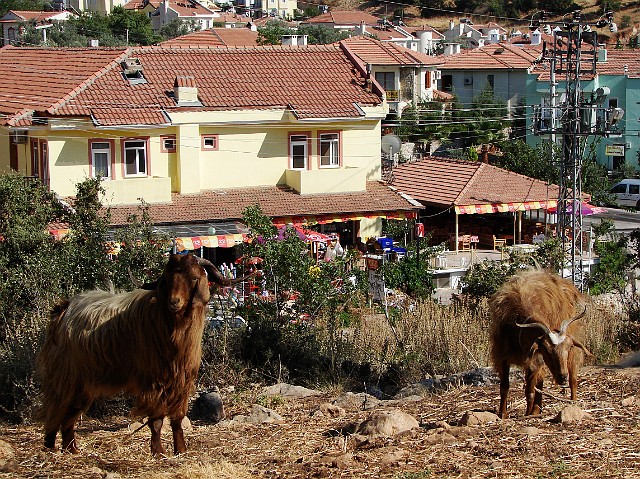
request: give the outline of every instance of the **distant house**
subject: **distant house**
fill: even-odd
[[[80,12],[89,11],[94,12],[98,12],[106,14],[110,14],[115,7],[122,6],[126,3],[126,0],[68,0],[68,6],[74,10]]]
[[[434,29],[428,26],[416,27],[411,27],[404,25],[398,25],[381,19],[377,24],[369,25],[362,23],[353,29],[355,35],[370,35],[383,42],[395,44],[409,49],[418,52],[432,55],[436,53],[437,46],[441,41],[445,37]]]
[[[284,19],[292,19],[298,7],[297,4],[297,0],[254,0],[253,9],[255,17],[265,16],[272,17],[278,17]]]
[[[244,46],[256,46],[257,42],[258,34],[256,29],[251,26],[242,28],[215,28],[204,30],[194,32],[162,42],[160,45],[165,46],[209,46],[213,47]]]
[[[129,0],[123,7],[128,10],[145,13],[149,17],[151,17],[152,13],[156,11],[160,3],[160,0]]]
[[[157,9],[151,14],[152,28],[156,31],[175,19],[195,20],[201,29],[210,29],[220,16],[220,9],[210,9],[205,7],[195,0],[162,0],[159,4]]]
[[[465,18],[460,20],[457,25],[454,20],[450,20],[448,29],[442,32],[447,43],[457,43],[461,44],[463,48],[475,48],[494,43],[503,42],[507,40],[507,30],[495,23],[491,22],[487,24],[473,24],[470,20]]]
[[[377,25],[381,18],[363,11],[356,11],[330,10],[330,11],[308,19],[300,24],[320,25],[338,30],[349,31],[354,29],[362,24],[372,26]]]
[[[631,166],[639,171],[640,139],[637,126],[640,122],[640,50],[601,49],[597,50],[596,74],[582,77],[580,84],[583,99],[603,107],[602,117],[593,116],[587,121],[593,125],[599,125],[599,131],[612,126],[616,133],[605,136],[593,137],[597,162],[610,170],[619,168],[624,164]],[[551,126],[549,120],[551,115],[550,78],[547,62],[543,62],[531,67],[526,90],[527,104],[534,107],[534,114],[527,116],[527,142],[532,145],[542,141],[551,141],[551,133],[544,131]],[[565,77],[556,75],[556,100],[558,106],[565,92]],[[541,135],[534,135],[534,127]],[[618,118],[623,111],[623,116]]]
[[[1,46],[7,45],[18,39],[20,24],[27,22],[41,28],[46,28],[54,22],[61,21],[66,21],[73,13],[66,11],[55,11],[51,12],[39,11],[26,11],[10,10],[4,16],[0,18],[0,25],[2,25],[2,37]]]
[[[513,114],[516,108],[523,100],[527,82],[528,70],[536,59],[541,56],[541,46],[514,46],[507,43],[496,43],[452,55],[443,55],[439,57],[442,62],[440,69],[442,73],[438,86],[439,90],[455,94],[461,103],[468,105],[486,86],[490,87],[496,97],[504,99],[508,103],[509,111]]]
[[[395,44],[382,42],[369,37],[358,36],[347,39],[342,42],[356,61],[360,62],[364,69],[370,72],[371,76],[384,90],[390,114],[400,117],[404,108],[411,104],[415,104],[421,101],[430,101],[434,99],[434,93],[437,86],[438,66],[442,63],[442,59],[413,51]]]
[[[257,203],[277,223],[321,224],[327,231],[340,232],[343,244],[381,234],[383,218],[414,218],[417,206],[381,182],[381,123],[389,110],[377,82],[368,82],[366,68],[343,43],[295,48],[278,46],[230,48],[188,47],[164,47],[47,49],[6,47],[0,50],[0,71],[14,81],[0,83],[0,171],[14,170],[40,179],[63,198],[75,194],[75,184],[88,177],[101,177],[105,193],[103,203],[112,206],[113,226],[122,225],[141,197],[149,204],[153,221],[168,228],[189,226],[192,230],[214,228],[217,222],[238,221],[244,208]],[[33,69],[34,63],[48,67]]]

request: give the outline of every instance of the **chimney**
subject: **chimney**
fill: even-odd
[[[362,36],[366,34],[366,25],[364,21],[361,21],[358,27],[356,27],[354,32],[356,36]]]
[[[446,43],[444,46],[444,56],[448,56],[460,53],[460,44],[456,43]]]
[[[603,63],[607,62],[607,50],[605,45],[601,45],[601,47],[602,48],[598,49],[597,63]]]
[[[198,92],[195,80],[193,76],[176,76],[174,82],[174,98],[178,106],[202,106],[198,98]]]
[[[452,31],[454,30],[455,24],[454,20],[452,19],[450,19],[449,24],[449,30]]]
[[[536,29],[531,33],[530,42],[531,45],[540,45],[541,43],[541,33],[539,29]]]

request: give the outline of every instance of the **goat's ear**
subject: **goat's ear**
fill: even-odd
[[[531,360],[531,358],[535,355],[538,350],[539,346],[538,340],[536,340],[531,346],[531,347],[528,353],[527,354],[527,361]]]
[[[581,342],[572,338],[573,344],[573,346],[578,348],[582,350],[588,357],[595,357]]]

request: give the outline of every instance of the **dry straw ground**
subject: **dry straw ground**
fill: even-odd
[[[80,455],[43,451],[41,431],[35,426],[3,426],[0,433],[0,440],[10,443],[16,454],[11,472],[0,473],[0,478],[180,478],[312,478],[335,477],[416,479],[429,477],[484,478],[489,477],[512,478],[623,478],[640,477],[640,369],[587,366],[582,373],[578,404],[590,415],[580,422],[562,425],[550,421],[567,404],[557,387],[546,387],[551,395],[544,398],[544,413],[541,417],[523,418],[522,380],[513,384],[510,406],[513,418],[473,427],[457,427],[457,422],[467,410],[495,411],[499,396],[498,386],[454,388],[413,401],[407,400],[394,405],[418,418],[420,429],[358,448],[346,432],[349,425],[365,419],[371,411],[351,410],[339,419],[313,415],[319,404],[336,399],[338,392],[308,399],[273,401],[269,404],[285,419],[281,424],[193,426],[186,434],[190,451],[182,456],[153,459],[148,454],[148,433],[146,429],[134,434],[128,429],[129,419],[116,417],[108,421],[85,420],[79,427]],[[251,398],[229,398],[228,415],[245,414],[250,407]],[[170,434],[163,435],[169,448]]]

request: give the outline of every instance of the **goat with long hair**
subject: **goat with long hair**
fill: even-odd
[[[209,261],[190,255],[171,255],[159,280],[143,289],[117,294],[101,291],[88,291],[62,301],[53,308],[44,345],[38,356],[38,367],[42,383],[42,406],[37,417],[44,422],[46,448],[54,448],[57,432],[61,430],[63,451],[78,452],[75,435],[75,421],[98,398],[111,397],[123,391],[136,399],[134,414],[148,417],[148,425],[151,431],[151,452],[155,455],[165,453],[160,434],[164,417],[169,416],[173,435],[173,447],[176,454],[186,451],[182,422],[201,362],[201,347],[207,304],[210,298],[210,281],[225,286],[243,279],[231,280],[224,277]]]
[[[510,365],[522,366],[525,376],[525,393],[527,404],[525,415],[540,415],[542,404],[542,390],[546,366],[557,383],[562,386],[569,385],[572,400],[577,399],[577,375],[585,354],[592,355],[583,344],[584,328],[578,320],[584,316],[586,307],[578,314],[576,310],[584,300],[573,283],[554,274],[538,270],[526,270],[512,277],[493,295],[489,302],[492,324],[490,333],[492,362],[500,377],[500,397],[499,417],[507,418],[507,402]]]

